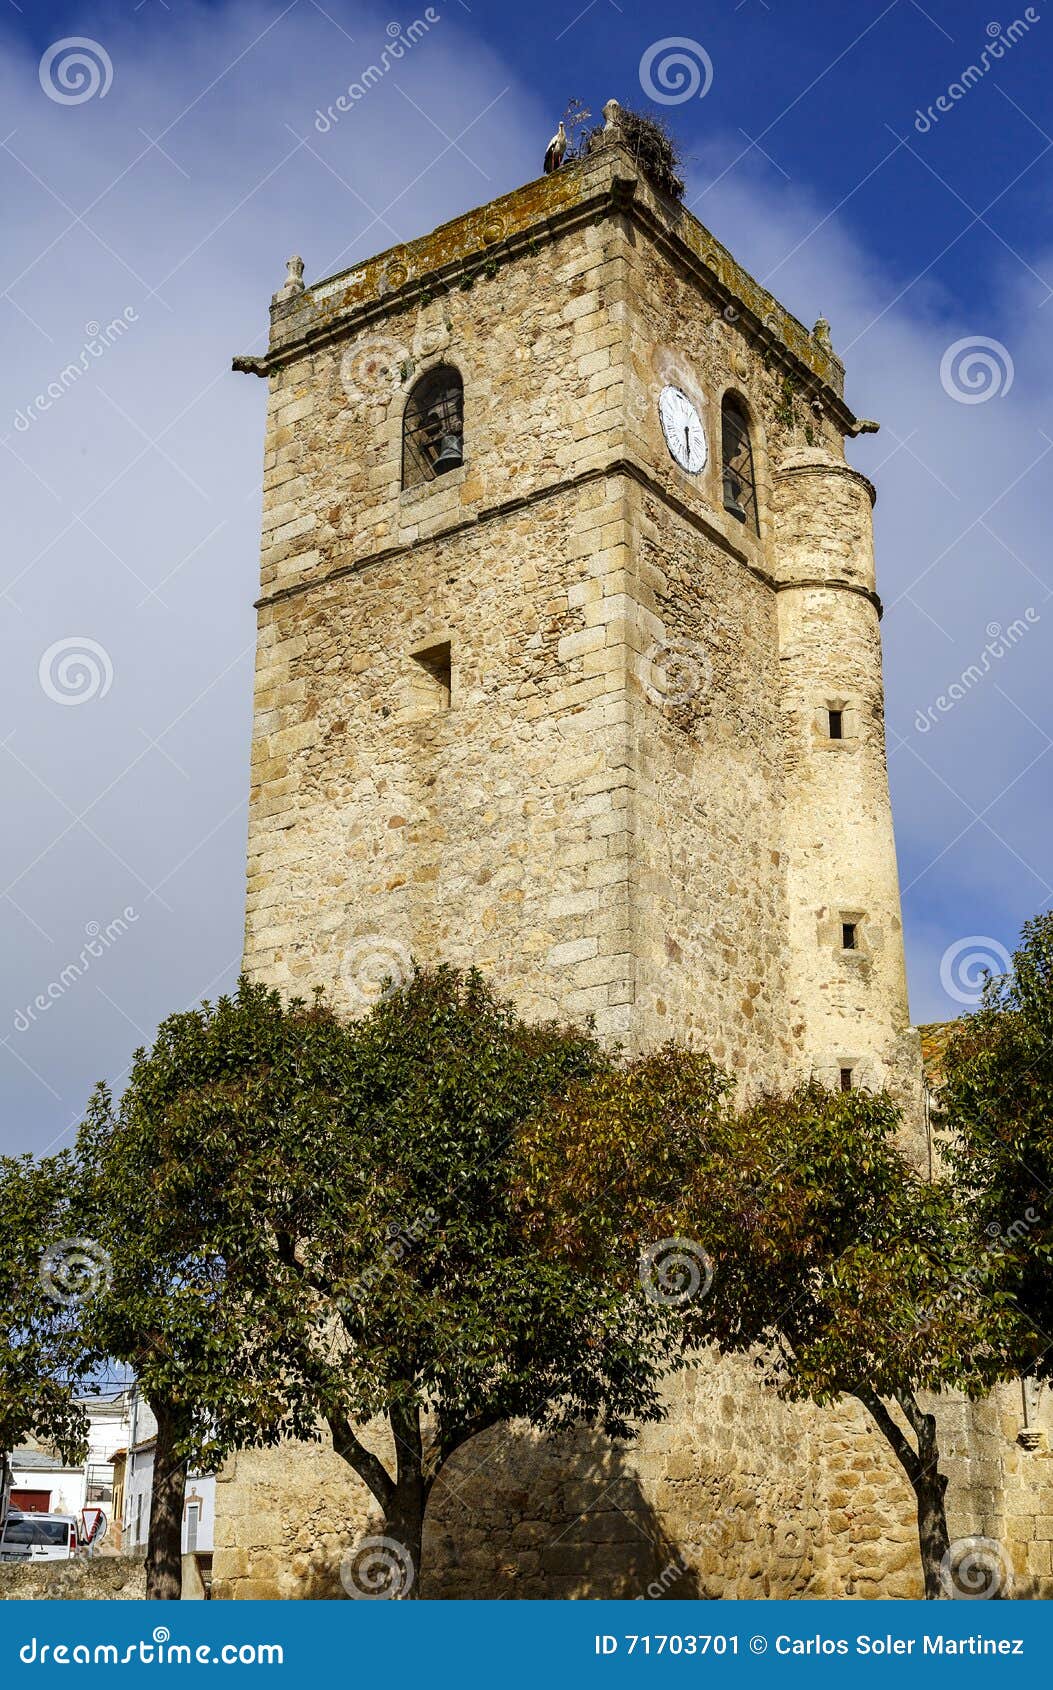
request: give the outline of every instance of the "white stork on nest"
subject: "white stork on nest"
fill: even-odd
[[[556,170],[562,165],[567,149],[567,136],[563,120],[561,119],[556,133],[550,141],[546,150],[544,161],[544,173],[549,174]]]

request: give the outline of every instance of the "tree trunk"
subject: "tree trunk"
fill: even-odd
[[[177,1600],[181,1598],[182,1570],[181,1537],[187,1463],[177,1456],[178,1420],[167,1406],[150,1403],[157,1421],[153,1474],[150,1523],[146,1561],[146,1598],[156,1600]]]
[[[939,1450],[935,1417],[922,1411],[912,1392],[904,1392],[896,1398],[916,1436],[916,1451],[877,1395],[867,1389],[855,1392],[886,1438],[900,1462],[915,1494],[920,1554],[926,1601],[947,1598],[944,1564],[950,1547],[945,1508],[945,1494],[948,1481],[939,1468]]]
[[[939,1599],[949,1594],[943,1582],[945,1561],[950,1546],[945,1507],[946,1477],[939,1471],[939,1453],[935,1416],[922,1414],[914,1402],[917,1418],[910,1414],[918,1439],[918,1457],[916,1473],[912,1481],[916,1497],[920,1552],[927,1600]]]
[[[420,1599],[423,1527],[431,1489],[445,1462],[461,1445],[498,1422],[489,1412],[480,1412],[474,1419],[447,1426],[424,1447],[419,1406],[393,1405],[388,1414],[395,1447],[395,1479],[376,1455],[363,1446],[348,1419],[331,1410],[327,1416],[336,1451],[365,1482],[384,1514],[383,1540],[368,1542],[359,1556],[353,1548],[344,1559],[341,1578],[350,1596],[383,1596],[405,1600]]]
[[[401,1481],[397,1483],[394,1496],[385,1518],[385,1535],[392,1541],[390,1596],[405,1600],[420,1599],[422,1541],[426,1498],[424,1482],[418,1477],[415,1482]]]

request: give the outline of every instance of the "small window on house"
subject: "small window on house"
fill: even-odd
[[[421,709],[442,710],[450,709],[452,696],[452,650],[450,641],[445,641],[413,653],[411,682],[414,703]]]
[[[724,508],[753,532],[759,534],[755,474],[748,418],[741,402],[733,395],[726,395],[722,405],[722,463]]]
[[[847,951],[857,949],[857,922],[842,922],[842,948]]]
[[[412,389],[407,400],[403,420],[402,486],[408,488],[425,483],[461,465],[463,461],[463,383],[459,372],[450,365],[442,365],[423,376]]]
[[[830,709],[828,713],[829,736],[830,740],[842,740],[844,736],[843,730],[844,726],[843,709]]]
[[[847,1092],[853,1090],[853,1069],[850,1067],[840,1067],[840,1088],[842,1092]]]
[[[187,1505],[186,1516],[186,1553],[195,1553],[197,1548],[199,1523],[200,1519],[200,1505],[196,1503]]]

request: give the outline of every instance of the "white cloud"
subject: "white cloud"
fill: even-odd
[[[391,42],[384,12],[356,6],[353,44],[318,7],[239,4],[181,15],[173,37],[115,20],[101,43],[114,66],[107,94],[71,107],[45,97],[35,57],[13,48],[0,63],[8,151],[0,152],[5,212],[4,332],[7,548],[2,562],[4,763],[12,825],[0,840],[3,952],[0,1067],[11,1143],[48,1142],[76,1118],[97,1075],[114,1074],[163,1012],[232,981],[239,958],[264,401],[264,385],[230,372],[231,355],[263,349],[270,295],[283,281],[287,254],[300,251],[311,279],[419,232],[534,175],[552,125],[473,35],[467,13],[451,6],[326,134],[315,120]],[[37,667],[47,649],[64,640],[94,641],[112,667],[112,684],[70,709],[42,690]],[[89,943],[88,923],[106,924],[132,906],[139,920],[66,991],[30,1019],[24,1013]]]
[[[231,981],[238,966],[264,394],[262,384],[229,373],[230,355],[261,349],[269,299],[293,250],[305,256],[309,280],[431,226],[532,176],[553,122],[453,6],[368,94],[321,134],[314,121],[385,47],[387,16],[356,7],[352,44],[318,7],[241,4],[183,12],[171,37],[116,20],[105,32],[114,78],[107,96],[64,107],[42,93],[35,58],[13,48],[0,63],[7,152],[0,152],[5,214],[5,499],[10,540],[2,562],[4,763],[13,822],[0,841],[3,953],[0,1068],[10,1144],[45,1143],[70,1126],[98,1073],[113,1074],[166,1010]],[[1021,918],[1039,905],[1049,806],[1047,762],[1024,773],[987,816],[1009,847],[976,824],[927,869],[971,817],[940,779],[980,810],[1044,747],[1045,697],[1050,627],[1038,492],[1047,464],[1004,489],[1041,451],[1052,316],[1035,308],[1035,283],[1007,259],[982,322],[959,322],[931,277],[884,311],[905,281],[881,266],[879,230],[866,251],[799,188],[773,185],[744,161],[696,206],[718,235],[807,322],[824,313],[849,364],[849,401],[886,427],[852,453],[881,486],[878,535],[892,729],[936,769],[931,776],[906,747],[893,752],[893,780],[908,899],[914,1006],[919,1016],[955,1013],[939,989],[938,959],[949,942],[978,930],[1010,944]],[[950,341],[970,332],[1002,339],[1016,363],[1010,395],[973,407],[953,403],[939,385],[940,357]],[[1032,604],[1042,619],[993,675],[922,739],[913,717],[975,657],[990,621],[1009,622]],[[70,638],[102,647],[113,681],[72,709],[42,689],[37,666],[49,648]],[[136,917],[44,1011],[23,1012],[126,908]],[[54,383],[60,393],[46,409],[34,403]]]

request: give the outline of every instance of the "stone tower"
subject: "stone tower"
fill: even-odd
[[[269,377],[246,949],[248,971],[288,990],[331,985],[356,1009],[414,958],[477,963],[530,1014],[594,1015],[600,1033],[640,1049],[672,1034],[706,1047],[749,1084],[813,1071],[829,1082],[918,1087],[917,1040],[909,1033],[898,888],[887,787],[870,484],[844,461],[843,437],[859,432],[824,325],[807,334],[687,212],[655,192],[623,146],[612,101],[604,144],[587,159],[308,289],[298,260],[274,301],[267,358],[237,362]],[[453,432],[417,404],[455,382]]]
[[[416,959],[476,963],[530,1015],[594,1016],[600,1033],[638,1050],[673,1035],[707,1048],[751,1087],[815,1072],[830,1084],[889,1084],[912,1109],[921,1086],[917,1036],[908,1026],[900,910],[885,763],[879,621],[871,536],[872,485],[844,460],[844,438],[859,433],[825,323],[807,333],[686,210],[656,192],[624,146],[613,101],[603,142],[587,158],[308,289],[298,258],[273,302],[268,354],[235,364],[269,379],[245,964],[256,978],[300,994],[321,983],[355,1012]],[[861,1414],[778,1403],[757,1389],[746,1363],[701,1364],[675,1381],[671,1415],[622,1457],[578,1439],[554,1454],[527,1434],[487,1433],[455,1458],[429,1509],[424,1595],[920,1595],[913,1503],[889,1449]],[[339,1595],[339,1548],[370,1513],[364,1489],[329,1448],[238,1454],[217,1484],[216,1595]],[[998,1531],[1005,1511],[1025,1513],[1029,1481],[1006,1414],[980,1427],[963,1408],[949,1433],[952,1531]]]

